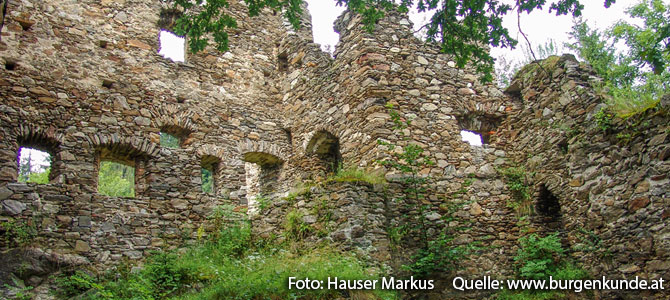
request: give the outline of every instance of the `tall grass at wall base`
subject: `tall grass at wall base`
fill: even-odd
[[[327,289],[307,290],[288,289],[288,277],[307,278],[321,280],[327,283],[327,277],[343,279],[375,279],[380,278],[375,268],[370,267],[351,255],[345,254],[328,245],[312,249],[303,248],[298,252],[286,250],[292,248],[286,245],[276,245],[270,242],[252,239],[250,227],[245,221],[240,225],[228,226],[210,240],[202,240],[188,248],[177,251],[164,251],[155,253],[148,257],[145,264],[139,268],[120,267],[97,279],[91,277],[82,279],[81,273],[60,277],[61,292],[57,293],[60,299],[68,299],[75,297],[83,299],[245,299],[339,299],[349,291],[331,290]],[[392,291],[365,291],[360,299],[396,299],[396,294]],[[79,288],[72,289],[73,284]]]

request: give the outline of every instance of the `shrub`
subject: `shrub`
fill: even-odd
[[[509,167],[499,171],[505,179],[508,188],[512,193],[513,201],[508,204],[508,206],[514,209],[521,216],[532,214],[533,210],[529,187],[526,183],[526,173],[523,167]]]
[[[310,226],[303,221],[303,214],[295,209],[287,213],[284,225],[285,233],[287,238],[293,240],[301,240],[307,236],[312,230]]]
[[[148,258],[147,264],[145,265],[144,274],[152,286],[153,296],[157,299],[162,299],[179,291],[189,279],[190,274],[188,269],[176,264],[180,257],[174,253],[158,252]]]
[[[25,246],[29,244],[34,240],[37,235],[37,230],[34,225],[32,225],[30,221],[26,222],[14,220],[10,220],[8,221],[0,222],[0,237],[2,241],[6,247],[21,247]]]
[[[565,252],[561,245],[557,232],[545,237],[540,237],[536,234],[531,234],[519,239],[520,245],[517,255],[514,259],[520,266],[519,273],[521,277],[529,279],[544,279],[554,272],[558,269],[561,258],[563,258]]]
[[[407,265],[403,265],[403,268],[419,278],[427,278],[431,275],[437,272],[445,272],[457,269],[457,262],[461,260],[467,255],[468,251],[467,247],[463,246],[451,246],[452,236],[443,233],[437,238],[428,242],[428,246],[420,249],[413,257],[413,262]]]
[[[69,299],[80,294],[93,290],[102,291],[101,296],[106,299],[105,295],[109,295],[109,293],[104,292],[104,288],[99,284],[97,283],[97,279],[90,275],[82,271],[77,271],[69,275],[62,275],[55,278],[54,281],[58,288],[54,291],[57,297],[61,299]]]
[[[352,256],[343,254],[328,247],[301,250],[301,255],[284,250],[275,245],[270,245],[264,248],[256,248],[249,241],[246,231],[248,227],[238,226],[222,230],[220,237],[215,240],[208,240],[185,249],[179,254],[171,252],[158,252],[149,256],[142,270],[132,272],[120,265],[121,271],[114,271],[114,276],[98,286],[86,284],[72,288],[63,285],[69,292],[67,298],[92,299],[136,300],[163,299],[240,299],[336,299],[342,296],[342,291],[325,289],[313,290],[288,290],[287,280],[289,276],[322,280],[335,276],[341,279],[377,279],[380,275]],[[364,299],[397,299],[394,291],[375,291],[362,291],[367,295]],[[75,280],[72,286],[80,282]]]

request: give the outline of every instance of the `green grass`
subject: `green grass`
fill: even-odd
[[[177,252],[172,251],[158,252],[148,257],[140,271],[130,271],[131,267],[122,265],[98,279],[88,278],[78,273],[58,279],[62,290],[58,293],[61,299],[68,299],[87,290],[79,299],[245,299],[339,299],[342,295],[340,291],[324,289],[314,290],[304,290],[288,289],[288,277],[317,279],[326,281],[328,277],[337,277],[341,279],[380,279],[379,274],[353,256],[339,252],[334,247],[324,246],[307,250],[303,247],[286,247],[261,240],[254,241],[251,237],[250,227],[246,222],[236,225],[228,225],[214,238],[199,243]],[[374,290],[361,292],[362,296],[356,299],[397,299],[393,291]],[[300,249],[300,252],[285,250],[289,248]]]
[[[353,166],[348,167],[340,167],[337,172],[328,178],[328,181],[343,182],[365,182],[371,184],[385,184],[386,182],[384,175],[380,172],[372,172]]]

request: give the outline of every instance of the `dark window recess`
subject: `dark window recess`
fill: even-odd
[[[309,142],[306,151],[309,154],[314,154],[321,160],[321,164],[324,168],[326,172],[337,172],[342,163],[342,159],[340,151],[340,146],[339,139],[332,134],[326,131],[320,131],[315,134]]]
[[[13,60],[7,59],[5,61],[5,69],[10,71],[15,70],[17,66],[17,62]]]
[[[288,59],[288,55],[285,53],[278,55],[278,69],[280,72],[284,72],[288,71],[288,65],[289,67]]]
[[[291,144],[292,142],[292,134],[290,130],[291,129],[284,128],[282,129],[284,132],[288,143]]]
[[[557,220],[560,216],[560,204],[558,198],[545,186],[547,185],[541,184],[539,191],[539,195],[536,206],[536,210],[538,214],[544,217],[550,218],[552,220]]]
[[[563,154],[567,154],[568,152],[568,141],[566,140],[561,140],[557,145]]]
[[[114,81],[108,79],[104,79],[102,83],[102,86],[106,88],[111,88],[114,83]]]

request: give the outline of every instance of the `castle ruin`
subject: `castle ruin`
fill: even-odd
[[[670,278],[670,179],[670,133],[668,107],[655,108],[603,132],[593,119],[605,100],[594,87],[599,80],[589,66],[569,56],[553,57],[524,69],[504,92],[492,84],[481,84],[474,70],[457,68],[451,58],[414,37],[406,15],[388,14],[371,34],[362,28],[360,17],[346,11],[334,24],[341,37],[332,57],[313,43],[309,15],[304,16],[301,29],[294,31],[269,10],[251,19],[243,3],[236,1],[230,7],[240,27],[231,33],[230,52],[223,54],[211,49],[187,56],[185,62],[174,62],[157,54],[160,12],[168,7],[159,0],[3,0],[0,51],[0,200],[3,219],[39,220],[36,246],[48,253],[78,256],[81,264],[111,265],[124,258],[141,259],[150,250],[168,247],[192,236],[214,207],[224,204],[249,206],[255,232],[263,237],[282,233],[282,219],[290,207],[303,211],[309,224],[318,222],[310,213],[320,198],[334,210],[325,238],[381,263],[394,260],[387,231],[402,215],[423,213],[430,224],[452,226],[473,225],[454,239],[458,245],[478,241],[492,248],[467,260],[464,271],[474,276],[509,276],[520,235],[517,214],[507,205],[512,195],[498,169],[512,165],[522,165],[531,177],[531,196],[536,213],[529,220],[534,231],[559,231],[568,246],[583,243],[585,230],[598,236],[598,250],[572,253],[590,272],[616,278]],[[374,185],[337,183],[313,190],[313,197],[300,196],[292,203],[282,200],[299,182],[319,180],[339,165],[374,169],[389,152],[378,140],[404,145],[408,135],[436,164],[420,171],[435,181],[426,203],[428,211],[408,210]],[[135,197],[108,197],[97,192],[98,169],[102,160],[119,161],[135,169]],[[29,147],[45,151],[52,155],[50,184],[17,183],[19,147]],[[402,117],[413,121],[401,137],[394,128],[385,104],[392,103]],[[460,130],[474,131],[484,136],[485,146],[474,148],[461,140]],[[201,168],[208,168],[213,174],[214,194],[206,194],[201,187]],[[466,203],[454,214],[458,220],[446,225],[441,218],[452,201]],[[160,147],[160,132],[179,137],[179,149]],[[669,296],[663,291],[642,291],[636,295],[656,299]],[[270,197],[270,208],[258,211],[257,195]],[[616,138],[620,132],[629,134],[629,141]]]

